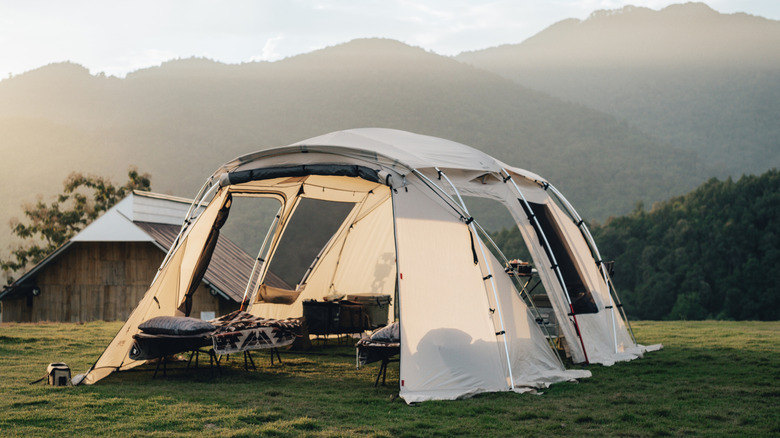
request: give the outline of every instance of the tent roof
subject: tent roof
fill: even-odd
[[[288,146],[268,148],[242,156],[222,166],[214,175],[232,171],[240,166],[244,169],[252,167],[251,162],[266,158],[286,154],[305,152],[320,152],[359,158],[372,162],[390,164],[395,168],[400,165],[409,169],[427,169],[437,167],[444,169],[452,169],[491,172],[498,172],[503,168],[533,180],[544,181],[540,176],[527,171],[509,166],[485,153],[466,145],[445,139],[398,130],[382,128],[360,128],[333,132],[294,143]]]

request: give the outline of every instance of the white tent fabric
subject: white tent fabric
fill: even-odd
[[[218,211],[232,195],[273,197],[282,205],[264,258],[272,260],[300,199],[307,198],[352,204],[351,210],[297,286],[292,305],[264,301],[259,292],[268,261],[260,265],[259,280],[251,289],[248,311],[259,316],[277,318],[302,316],[302,300],[354,293],[379,293],[393,296],[401,328],[400,394],[408,403],[434,399],[453,399],[491,391],[523,391],[590,375],[586,370],[565,370],[501,262],[491,252],[474,219],[459,200],[461,194],[493,199],[507,207],[524,237],[541,280],[554,307],[566,346],[574,361],[608,364],[640,356],[647,348],[634,343],[614,303],[587,241],[578,227],[547,191],[548,183],[536,174],[509,166],[473,148],[447,140],[395,130],[371,128],[335,132],[284,147],[267,149],[235,159],[218,169],[207,182],[197,201],[209,202],[193,225],[184,224],[182,237],[162,266],[160,274],[119,334],[88,373],[85,383],[93,383],[112,372],[139,365],[126,356],[139,323],[153,316],[178,312]],[[563,259],[576,268],[577,282],[590,291],[596,312],[571,316],[566,284],[554,259]],[[545,211],[545,217],[564,250],[554,255],[527,203]]]

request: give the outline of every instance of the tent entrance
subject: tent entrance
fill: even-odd
[[[283,181],[298,184],[285,189],[287,196],[280,212],[278,223],[271,232],[268,248],[262,257],[267,268],[259,269],[259,279],[251,289],[248,312],[263,317],[281,319],[301,316],[303,312],[303,301],[333,299],[353,295],[387,295],[394,301],[396,282],[396,254],[394,242],[393,210],[389,187],[360,178],[326,175],[311,175],[306,177],[289,178]],[[262,272],[273,272],[288,286],[281,288],[269,287]],[[269,182],[254,181],[236,186],[237,190],[249,190]],[[391,303],[388,314],[392,317],[395,303]]]
[[[296,290],[298,286],[304,283],[308,273],[316,264],[327,244],[334,236],[355,206],[354,203],[337,202],[307,198],[300,198],[297,206],[289,219],[277,246],[269,266],[269,270],[279,276],[286,284],[290,285],[290,290]]]
[[[574,314],[598,313],[598,308],[590,291],[585,284],[574,260],[571,249],[566,243],[560,230],[551,218],[551,214],[547,205],[528,202],[550,246],[550,249],[555,256],[562,277],[565,284]]]

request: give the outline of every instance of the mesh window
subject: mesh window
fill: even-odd
[[[300,283],[310,266],[316,261],[319,254],[344,221],[355,205],[351,203],[333,202],[306,198],[302,198],[286,228],[269,267],[270,271],[276,274],[293,288]]]

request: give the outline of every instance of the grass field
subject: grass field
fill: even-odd
[[[642,359],[609,367],[590,366],[593,376],[578,383],[557,383],[540,395],[503,393],[485,394],[467,400],[421,403],[410,407],[398,398],[398,364],[391,364],[386,387],[373,388],[377,364],[355,370],[354,348],[347,346],[318,346],[309,353],[282,353],[284,364],[271,366],[268,354],[255,354],[258,371],[244,372],[243,361],[234,360],[223,366],[223,374],[212,379],[207,368],[169,372],[168,377],[152,379],[151,371],[117,373],[93,386],[58,388],[28,383],[42,376],[49,362],[66,361],[75,373],[85,372],[120,327],[120,323],[56,324],[0,324],[0,436],[275,436],[586,436],[780,436],[780,322],[635,322],[634,329],[641,343],[663,343],[665,348]]]

